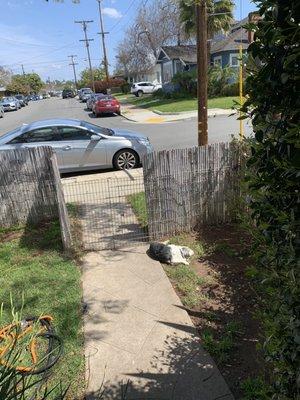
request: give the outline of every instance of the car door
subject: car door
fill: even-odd
[[[107,166],[106,141],[102,136],[98,136],[99,140],[92,140],[96,135],[85,128],[68,126],[61,126],[58,127],[61,144],[61,148],[63,152],[64,165],[63,170],[70,170],[88,169],[99,168],[103,168]]]
[[[145,82],[145,93],[152,93],[153,91],[154,84],[153,86],[152,83],[147,82],[146,84]]]
[[[16,137],[7,143],[10,147],[18,149],[35,147],[40,146],[49,146],[53,149],[56,154],[59,168],[63,167],[64,163],[63,156],[63,152],[61,148],[61,144],[58,136],[58,132],[56,127],[40,127],[26,132],[21,135]]]

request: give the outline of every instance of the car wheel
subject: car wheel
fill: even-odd
[[[142,90],[138,90],[137,95],[137,97],[142,97],[143,95],[143,91]]]
[[[136,152],[130,149],[125,149],[127,150],[121,150],[114,155],[113,164],[114,168],[118,170],[131,169],[135,168],[138,166],[139,162],[139,158]]]

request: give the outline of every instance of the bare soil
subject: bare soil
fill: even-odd
[[[226,334],[226,327],[233,322],[238,328],[234,336],[234,344],[225,361],[220,361],[217,356],[212,355],[220,370],[237,400],[243,398],[242,391],[240,385],[245,379],[264,375],[264,362],[259,348],[260,338],[260,327],[256,316],[259,306],[259,298],[252,286],[250,278],[245,274],[246,270],[252,263],[249,253],[250,238],[238,228],[231,225],[216,227],[198,229],[198,240],[203,243],[208,250],[207,255],[193,262],[191,266],[205,283],[201,288],[202,301],[195,309],[187,310],[199,332],[201,338],[208,328],[216,340],[222,340]]]

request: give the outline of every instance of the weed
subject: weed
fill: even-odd
[[[241,388],[243,391],[243,395],[242,400],[268,400],[272,397],[271,392],[269,385],[265,383],[263,379],[261,377],[257,377],[255,378],[249,378],[242,382],[241,384]]]
[[[216,339],[211,329],[207,329],[203,332],[201,337],[202,339],[203,347],[213,356],[221,363],[224,363],[229,360],[231,352],[234,347],[234,340],[237,335],[241,330],[241,326],[238,322],[232,321],[226,325],[223,333],[220,339]]]

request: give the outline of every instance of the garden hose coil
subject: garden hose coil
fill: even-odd
[[[62,353],[62,339],[56,334],[52,325],[53,317],[46,315],[39,317],[29,317],[24,319],[19,322],[10,324],[0,328],[0,365],[13,369],[22,374],[31,375],[35,375],[43,373],[49,370],[59,359]],[[31,365],[19,365],[20,360],[16,357],[19,361],[16,363],[10,360],[12,353],[20,341],[26,337],[28,335],[27,348],[30,354]],[[39,358],[37,352],[37,343],[39,338],[47,340],[47,348],[43,355],[42,359]]]

